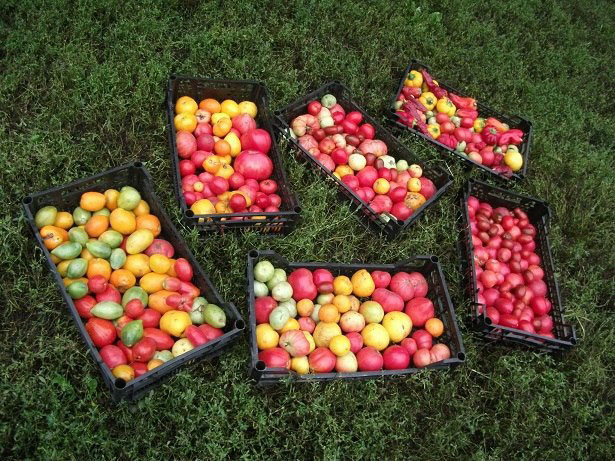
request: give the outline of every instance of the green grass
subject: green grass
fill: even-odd
[[[613,2],[500,1],[378,2],[281,2],[261,10],[239,0],[221,9],[221,2],[175,1],[138,6],[131,2],[35,2],[8,0],[0,5],[0,246],[2,301],[0,336],[0,448],[4,459],[77,459],[143,459],[367,458],[478,459],[612,459],[615,452],[613,404],[615,233],[615,159],[612,63],[615,56],[615,8]],[[62,184],[137,159],[145,161],[157,183],[157,191],[177,221],[178,212],[172,191],[163,106],[166,80],[171,72],[209,77],[261,79],[270,87],[273,110],[332,78],[343,80],[371,113],[381,117],[401,71],[412,57],[431,65],[437,76],[507,112],[524,114],[534,122],[535,131],[528,180],[514,189],[549,200],[554,213],[550,235],[568,320],[576,325],[581,344],[563,358],[484,344],[469,332],[455,245],[459,230],[454,196],[468,176],[479,177],[423,143],[406,136],[402,140],[423,159],[437,159],[455,175],[454,187],[401,241],[390,243],[362,230],[328,185],[297,163],[289,148],[282,149],[290,179],[303,204],[303,223],[287,238],[269,239],[253,234],[200,237],[182,225],[180,229],[226,299],[233,301],[247,318],[244,257],[249,249],[270,247],[292,260],[391,262],[416,254],[432,253],[441,257],[461,322],[468,362],[452,372],[426,372],[404,380],[281,386],[264,393],[247,378],[248,351],[247,334],[222,358],[187,369],[137,403],[112,406],[98,371],[85,349],[27,229],[19,201],[26,193]]]

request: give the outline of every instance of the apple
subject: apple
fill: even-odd
[[[382,370],[383,364],[383,358],[379,351],[374,348],[375,347],[365,347],[358,351],[356,355],[358,366],[360,371],[377,371]]]
[[[391,280],[391,276],[389,272],[376,270],[371,273],[372,278],[374,282],[376,288],[387,288]]]
[[[387,347],[383,354],[383,364],[385,369],[390,370],[399,370],[403,369],[408,368],[410,361],[410,355],[407,349],[399,345],[395,345]]]
[[[404,301],[408,301],[414,297],[414,285],[411,278],[409,273],[401,271],[392,276],[390,287],[391,291],[398,294],[402,299]]]
[[[291,357],[297,357],[306,356],[310,351],[310,344],[302,330],[288,330],[281,335],[279,339],[279,346],[291,355]]]
[[[411,318],[413,326],[420,327],[424,326],[426,321],[435,316],[435,310],[432,301],[427,298],[422,297],[418,297],[408,301],[406,305],[405,311]]]
[[[270,296],[260,297],[255,299],[255,312],[256,324],[268,323],[270,314],[277,306],[277,302]]]
[[[318,347],[310,353],[308,358],[311,371],[315,373],[328,373],[332,371],[335,367],[337,362],[337,358],[328,348],[324,347]]]
[[[363,346],[363,340],[362,335],[358,332],[350,332],[345,334],[346,337],[350,340],[351,346],[351,351],[355,354],[359,352],[359,350],[361,350]]]
[[[400,295],[392,291],[385,288],[377,288],[372,294],[371,299],[381,305],[385,313],[396,311],[403,311],[404,307],[404,301]]]
[[[264,362],[268,368],[283,368],[290,369],[290,365],[291,359],[289,354],[285,350],[280,347],[277,347],[269,349],[260,352],[258,356],[259,360]]]

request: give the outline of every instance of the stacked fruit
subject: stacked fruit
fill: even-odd
[[[427,280],[418,272],[398,272],[392,276],[389,272],[358,270],[350,278],[344,275],[335,276],[327,269],[309,270],[305,268],[295,269],[288,277],[283,269],[274,267],[269,261],[262,260],[254,266],[254,279],[256,338],[260,359],[268,367],[279,367],[289,369],[301,374],[309,373],[346,372],[407,369],[411,363],[420,368],[451,357],[447,344],[433,344],[434,340],[444,334],[443,322],[436,317],[432,301],[426,297],[429,290]]]
[[[547,297],[547,284],[543,281],[544,275],[540,256],[535,253],[536,243],[536,229],[530,222],[526,213],[518,207],[512,210],[502,207],[493,208],[489,203],[479,201],[475,196],[470,196],[467,203],[474,249],[474,266],[478,287],[478,302],[486,307],[486,316],[495,324],[522,330],[553,338],[554,319],[549,314],[553,305]]]
[[[369,123],[363,123],[363,114],[358,111],[346,112],[333,95],[327,94],[319,101],[312,101],[307,106],[308,113],[299,116],[292,120],[291,127],[292,135],[298,138],[299,144],[312,156],[344,183],[363,201],[369,204],[376,213],[394,217],[401,221],[405,221],[437,191],[433,182],[422,175],[422,168],[418,165],[409,165],[407,161],[402,159],[397,160],[388,153],[388,147],[382,140],[376,139],[374,127]]]
[[[231,99],[220,102],[209,97],[198,103],[186,95],[177,100],[175,110],[176,145],[180,159],[179,166],[183,195],[187,204],[196,215],[248,212],[279,212],[282,199],[276,192],[278,187],[276,181],[270,178],[273,172],[273,162],[268,155],[272,142],[268,131],[256,127],[257,106],[251,101],[237,103]]]
[[[222,335],[226,320],[225,311],[200,296],[200,290],[192,283],[193,269],[185,258],[173,259],[175,248],[166,240],[157,238],[162,231],[159,219],[151,213],[149,205],[135,188],[126,185],[121,190],[109,189],[103,193],[91,191],[82,194],[79,206],[71,213],[47,205],[36,212],[35,221],[44,244],[48,249],[81,318],[86,320],[85,329],[98,349],[103,360],[115,377],[129,381],[188,351]]]
[[[475,100],[471,98],[464,98],[442,88],[431,77],[425,69],[419,71],[413,70],[408,74],[394,107],[401,123],[420,131],[448,147],[457,151],[478,163],[492,168],[496,172],[508,177],[523,168],[523,158],[517,147],[523,142],[524,131],[511,128],[494,117],[484,118],[479,117]]]

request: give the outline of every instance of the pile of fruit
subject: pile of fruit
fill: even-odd
[[[512,129],[494,117],[480,118],[478,113],[475,99],[460,97],[440,87],[425,69],[419,71],[413,70],[408,74],[394,107],[400,122],[411,128],[417,129],[446,146],[457,151],[478,163],[489,167],[499,174],[509,177],[523,168],[523,158],[517,147],[523,142],[523,130]]]
[[[279,211],[282,200],[276,192],[278,187],[276,181],[270,178],[273,172],[273,162],[268,155],[272,141],[268,131],[257,127],[256,123],[257,107],[253,102],[245,101],[238,103],[232,100],[217,101],[211,98],[204,99],[198,104],[192,97],[182,96],[176,102],[175,111],[176,145],[180,159],[179,168],[184,199],[195,215],[207,215],[211,214],[275,212]],[[233,217],[240,220],[245,218]]]
[[[185,258],[174,259],[175,248],[166,240],[157,238],[162,231],[159,219],[151,213],[149,205],[135,188],[126,185],[121,190],[109,189],[103,193],[91,191],[82,194],[79,205],[73,212],[59,211],[54,206],[46,206],[38,210],[35,216],[35,223],[70,296],[80,316],[85,322],[85,329],[114,376],[129,381],[196,347],[223,335],[226,318],[224,311],[201,296],[199,288],[192,283],[193,269]]]
[[[260,360],[268,367],[279,367],[289,369],[301,374],[314,373],[396,370],[407,369],[411,362],[419,368],[450,358],[450,350],[446,344],[433,342],[444,332],[443,322],[436,317],[432,301],[427,298],[429,288],[427,280],[418,272],[398,272],[392,276],[389,272],[358,270],[350,278],[344,275],[335,276],[327,269],[309,270],[305,268],[296,269],[288,275],[283,269],[274,267],[270,261],[262,260],[254,266],[254,278],[256,337]]]
[[[405,221],[437,191],[433,182],[422,175],[422,168],[418,165],[409,165],[407,161],[402,159],[397,160],[388,153],[387,145],[381,140],[375,138],[375,128],[369,123],[363,123],[363,114],[358,111],[346,112],[333,95],[327,94],[322,97],[320,101],[311,101],[307,106],[307,113],[299,116],[292,120],[291,125],[292,134],[306,151],[352,190],[362,201],[367,203],[377,213],[387,217],[394,216],[397,220]]]
[[[486,314],[494,324],[522,330],[553,338],[554,319],[549,314],[553,305],[547,297],[547,284],[543,281],[544,275],[540,256],[535,253],[536,243],[536,229],[529,221],[527,214],[519,208],[512,210],[502,207],[493,208],[489,203],[479,201],[475,196],[470,196],[467,203],[474,249],[474,266],[478,287],[478,302],[486,307]]]

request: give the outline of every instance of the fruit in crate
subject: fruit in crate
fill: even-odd
[[[320,100],[314,100],[307,104],[307,113],[298,116],[291,121],[290,126],[291,135],[296,138],[299,145],[355,194],[358,199],[369,205],[374,212],[388,219],[393,218],[401,222],[406,221],[428,200],[435,194],[437,189],[432,181],[424,176],[421,166],[415,164],[409,165],[405,159],[395,159],[384,141],[376,138],[376,133],[373,125],[365,121],[362,113],[358,111],[346,111],[336,100],[333,95],[326,94]]]
[[[196,215],[275,212],[280,210],[282,200],[278,192],[278,183],[273,179],[274,165],[270,155],[272,141],[269,131],[258,127],[255,118],[258,112],[256,105],[250,101],[237,102],[230,100],[220,102],[212,98],[203,99],[199,103],[187,96],[181,96],[175,105],[176,117],[175,124],[176,132],[175,141],[179,158],[179,169],[183,197],[187,205]],[[260,215],[235,219],[261,219]]]
[[[193,267],[187,259],[175,257],[175,248],[165,237],[159,218],[151,213],[149,205],[135,188],[126,186],[119,190],[109,189],[103,192],[91,191],[83,193],[77,206],[72,213],[47,206],[38,210],[35,219],[42,239],[52,258],[90,338],[113,375],[128,381],[162,365],[177,356],[223,335],[226,324],[226,315],[223,309],[202,297],[199,289],[193,282]],[[192,110],[194,106],[183,101],[180,107]]]
[[[406,369],[412,365],[422,367],[450,357],[450,348],[443,342],[444,324],[439,318],[429,297],[429,284],[421,273],[400,271],[393,273],[361,269],[351,273],[335,273],[327,269],[296,268],[287,275],[285,270],[276,267],[268,260],[262,259],[254,266],[254,288],[259,287],[259,293],[255,293],[256,342],[260,359],[269,367],[285,367],[299,374],[314,373],[370,371]],[[412,361],[413,355],[421,348],[420,359]],[[419,325],[412,325],[415,318]]]

